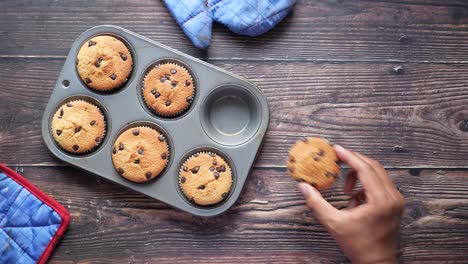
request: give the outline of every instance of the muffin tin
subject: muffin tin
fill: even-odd
[[[212,216],[220,214],[229,209],[238,199],[255,160],[269,122],[269,113],[267,101],[260,89],[250,82],[219,68],[170,48],[120,27],[106,25],[92,28],[80,35],[72,46],[48,103],[43,116],[41,129],[44,141],[51,152],[60,159],[74,166],[149,196],[182,210],[198,216]],[[165,134],[170,146],[169,162],[165,170],[155,179],[146,183],[136,183],[128,181],[117,173],[112,163],[112,145],[123,130],[139,125],[144,125],[153,127]],[[130,79],[115,92],[107,93],[98,92],[89,88],[81,81],[75,66],[77,53],[84,42],[97,35],[109,35],[117,37],[125,42],[133,56],[134,64]],[[50,132],[51,118],[61,104],[76,99],[82,99],[93,103],[100,107],[106,118],[107,130],[104,140],[94,151],[83,155],[75,155],[62,150],[55,142]],[[199,206],[189,201],[182,193],[178,184],[179,169],[186,158],[199,151],[211,151],[220,154],[230,165],[233,175],[233,186],[227,198],[220,203],[212,206]],[[143,78],[149,67],[160,62],[174,62],[185,66],[192,75],[196,89],[194,101],[182,115],[172,118],[159,116],[148,109],[143,100],[141,91]]]

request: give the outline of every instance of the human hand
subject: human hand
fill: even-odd
[[[305,183],[300,183],[298,187],[305,197],[308,206],[314,213],[318,220],[322,223],[344,252],[353,263],[398,263],[398,233],[400,221],[404,206],[404,199],[393,184],[391,179],[380,163],[358,153],[346,149],[335,144],[334,150],[341,161],[349,165],[352,169],[347,175],[344,188],[345,193],[351,193],[358,179],[361,183],[363,190],[357,192],[352,195],[348,208],[341,210],[335,208],[325,200],[315,188]]]

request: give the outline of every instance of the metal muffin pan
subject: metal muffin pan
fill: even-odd
[[[43,138],[50,151],[59,159],[74,166],[139,192],[194,215],[201,216],[215,216],[228,210],[238,199],[255,160],[269,123],[269,112],[266,98],[260,89],[247,80],[214,66],[122,28],[109,25],[105,25],[92,28],[81,34],[74,42],[68,55],[44,113],[41,126]],[[128,181],[117,173],[112,162],[112,147],[116,139],[124,129],[141,124],[153,126],[165,135],[170,145],[169,161],[165,171],[155,179],[146,183],[136,183]],[[127,44],[134,61],[133,69],[128,81],[115,92],[107,93],[97,92],[89,88],[81,80],[76,70],[76,57],[82,43],[97,35],[111,35],[119,38]],[[58,146],[51,135],[51,118],[60,105],[74,99],[82,99],[97,104],[105,114],[107,130],[104,140],[98,148],[86,155],[76,155],[68,153]],[[193,104],[182,114],[174,118],[161,117],[149,110],[144,103],[141,91],[143,78],[149,67],[163,61],[178,62],[187,67],[192,75],[196,88]],[[214,151],[224,157],[231,167],[233,174],[233,185],[228,197],[218,204],[211,206],[199,206],[190,202],[182,193],[178,184],[179,169],[186,158],[198,151]]]

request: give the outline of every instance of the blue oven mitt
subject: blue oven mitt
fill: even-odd
[[[46,263],[57,243],[64,233],[70,221],[70,216],[64,207],[54,200],[42,192],[36,187],[10,168],[0,164],[0,263],[42,264]]]
[[[271,29],[285,17],[292,8],[296,0],[164,0],[169,10],[185,33],[197,48],[207,48],[210,44],[212,32],[212,24],[213,20],[218,22],[226,26],[232,31],[240,35],[255,36],[261,35]]]

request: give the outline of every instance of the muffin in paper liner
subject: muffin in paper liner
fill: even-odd
[[[341,171],[339,164],[339,160],[333,148],[327,140],[323,138],[310,137],[298,141],[292,146],[288,155],[287,163],[289,175],[294,179],[298,181],[303,181],[313,186],[319,190],[322,190],[331,187],[336,181]]]
[[[86,154],[91,152],[97,148],[102,142],[104,140],[107,128],[106,118],[101,109],[96,105],[88,101],[80,99],[76,99],[65,103],[60,106],[52,117],[51,124],[51,132],[54,139],[60,148],[72,154]]]
[[[121,133],[115,141],[112,150],[112,162],[118,174],[130,181],[135,182],[147,182],[153,180],[163,173],[168,164],[170,151],[166,137],[162,133],[156,129],[148,126],[135,126],[127,129]]]
[[[157,115],[165,117],[175,117],[185,112],[193,103],[195,94],[195,85],[191,74],[185,67],[179,64],[171,62],[156,64],[149,70],[147,72],[144,78],[142,86],[142,93],[145,104],[151,111]]]
[[[232,171],[229,165],[221,155],[213,152],[198,152],[187,158],[180,169],[179,176],[179,185],[186,198],[195,204],[205,206],[214,205],[221,202],[227,198],[232,188],[233,180]]]
[[[96,91],[107,93],[117,90],[126,84],[131,75],[133,68],[133,57],[126,43],[116,37],[109,35],[99,35],[87,40],[81,47],[77,55],[76,62],[76,67],[78,74],[83,82],[90,88]]]

